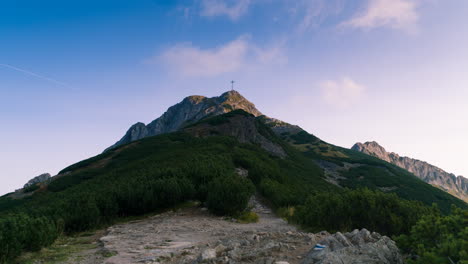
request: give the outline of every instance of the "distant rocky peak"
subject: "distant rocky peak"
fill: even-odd
[[[164,114],[147,125],[140,122],[131,126],[123,137],[117,142],[106,150],[106,151],[125,144],[147,137],[177,131],[184,127],[207,117],[214,116],[230,112],[234,110],[243,110],[257,117],[263,114],[256,109],[255,105],[244,97],[238,91],[232,90],[224,93],[217,97],[213,97],[209,98],[204,96],[196,95],[189,96],[185,98],[179,103],[168,108]]]
[[[209,98],[203,96],[197,95],[191,95],[193,96],[189,96],[185,98],[184,97],[183,103],[184,101],[189,102],[195,104],[201,103],[202,102],[207,99]]]
[[[365,153],[369,155],[374,156],[380,159],[384,160],[391,163],[391,159],[389,157],[389,153],[385,149],[385,148],[375,141],[370,141],[363,143],[359,143],[359,142],[353,145],[351,149],[354,150]]]
[[[380,145],[375,140],[363,143],[356,143],[351,149],[373,156],[398,166],[412,173],[420,179],[441,189],[467,202],[468,200],[468,179],[461,176],[456,176],[426,162],[419,160],[403,156],[400,156],[396,153],[392,152],[388,152]]]
[[[237,101],[246,100],[239,92],[234,90],[230,90],[230,91],[225,92],[218,97],[221,98],[227,101],[229,100],[232,101]]]
[[[233,109],[229,109],[232,111],[232,110],[241,109],[255,116],[261,116],[262,114],[261,112],[256,109],[255,105],[244,97],[238,92],[234,90],[232,90],[224,93],[216,99],[220,100],[219,101],[218,103],[224,105],[225,107],[229,106]]]
[[[51,178],[51,175],[49,173],[45,173],[38,176],[37,176],[30,180],[25,184],[23,188],[26,188],[33,185],[47,181]]]
[[[374,141],[368,141],[364,143],[357,142],[352,148],[352,149],[359,150],[357,149],[375,150],[384,151],[386,152],[385,148],[381,146],[378,142]]]

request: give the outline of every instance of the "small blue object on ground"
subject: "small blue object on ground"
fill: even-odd
[[[325,245],[317,244],[316,244],[314,248],[314,250],[323,250],[326,246]]]

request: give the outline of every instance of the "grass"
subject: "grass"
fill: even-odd
[[[243,224],[254,223],[258,222],[259,221],[259,217],[256,213],[251,211],[247,211],[240,214],[237,218],[238,222]]]
[[[293,218],[295,213],[296,208],[293,206],[286,206],[288,207],[283,207],[279,208],[276,210],[276,214],[281,217],[281,218],[285,220],[289,220]]]
[[[72,256],[76,256],[76,258],[81,258],[76,254],[83,251],[97,249],[96,236],[101,232],[85,232],[70,236],[62,236],[57,239],[50,247],[44,248],[37,252],[29,252],[24,254],[18,258],[15,262],[15,264],[57,264],[69,260]],[[106,257],[111,257],[109,256],[103,256]],[[77,261],[78,259],[73,260]]]

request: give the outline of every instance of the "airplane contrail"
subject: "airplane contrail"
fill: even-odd
[[[21,72],[28,75],[41,79],[47,81],[60,85],[68,87],[70,86],[67,84],[56,80],[33,72],[22,69],[11,65],[5,64],[0,64],[0,66],[2,66],[16,71]]]

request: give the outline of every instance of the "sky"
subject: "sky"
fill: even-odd
[[[148,123],[161,115],[169,107],[190,95],[217,96],[229,89],[231,80],[236,80],[235,89],[251,101],[265,114],[299,126],[328,142],[348,148],[357,142],[377,141],[388,150],[429,162],[457,175],[468,175],[468,46],[468,1],[464,0],[166,0],[141,0],[135,1],[113,0],[1,0],[0,5],[0,195],[18,189],[31,178],[45,172],[55,174],[66,166],[98,154],[121,138],[130,126],[139,121]]]

